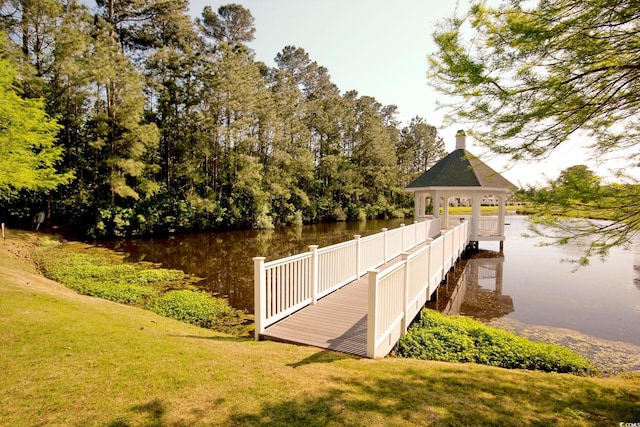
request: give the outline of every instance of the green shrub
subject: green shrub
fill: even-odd
[[[137,305],[158,294],[158,290],[150,287],[132,284],[105,284],[97,282],[98,283],[75,284],[68,286],[77,292],[85,295],[97,297],[124,304]]]
[[[37,257],[40,267],[48,277],[59,282],[81,294],[98,297],[120,303],[127,304],[141,305],[159,293],[161,289],[191,281],[182,271],[157,268],[141,263],[136,264],[122,263],[121,257],[100,252],[83,250],[82,252],[61,246],[40,251]]]
[[[175,290],[164,293],[156,298],[148,305],[148,309],[160,315],[172,318],[203,327],[218,329],[225,326],[230,326],[238,323],[240,319],[240,315],[238,311],[229,306],[227,302],[219,298],[216,298],[204,292],[187,290]]]
[[[45,275],[84,295],[94,296],[120,303],[141,306],[164,316],[205,327],[232,333],[243,334],[246,327],[243,313],[229,306],[225,300],[211,296],[203,292],[193,291],[186,289],[174,290],[188,285],[196,279],[187,275],[183,271],[158,268],[149,263],[124,263],[121,256],[113,252],[95,248],[79,248],[72,245],[60,245],[56,247],[44,249],[37,253],[37,260]],[[163,290],[174,288],[163,294]]]
[[[347,218],[350,221],[366,221],[367,219],[367,213],[365,209],[356,205],[350,205],[348,209],[348,213]]]
[[[581,375],[593,375],[597,371],[588,360],[561,346],[533,342],[509,332],[486,326],[474,319],[458,316],[446,316],[431,310],[424,310],[421,317],[398,342],[397,353],[401,357],[452,362],[471,362],[506,368],[537,370],[552,372],[571,373]]]

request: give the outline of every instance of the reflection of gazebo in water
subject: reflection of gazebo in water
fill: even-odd
[[[466,150],[466,136],[464,131],[458,131],[456,138],[456,149],[408,185],[405,190],[414,192],[414,219],[418,221],[440,216],[440,208],[442,208],[441,228],[446,229],[463,220],[471,220],[471,232],[470,241],[474,242],[485,241],[501,241],[500,248],[505,239],[504,226],[505,208],[506,200],[509,196],[514,185]],[[465,205],[470,200],[472,208],[472,216],[455,216],[449,215],[449,206],[452,198],[456,198],[455,203],[459,201]],[[480,210],[481,204],[498,204],[498,216],[481,216]],[[433,216],[427,214],[427,198],[431,199]]]
[[[472,258],[468,260],[463,273],[442,310],[446,314],[462,314],[476,318],[488,320],[502,317],[514,311],[513,299],[507,295],[502,295],[504,257],[494,253],[493,257]]]

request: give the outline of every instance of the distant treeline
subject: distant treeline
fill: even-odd
[[[332,83],[327,69],[314,62],[302,48],[288,45],[275,57],[275,69],[257,61],[247,43],[254,39],[254,20],[248,10],[233,3],[214,11],[208,6],[195,21],[187,13],[187,0],[97,0],[95,12],[73,0],[7,0],[0,5],[1,28],[9,39],[3,53],[19,69],[18,85],[24,98],[43,98],[47,113],[62,126],[55,141],[63,149],[57,172],[72,172],[74,180],[51,191],[22,191],[12,194],[0,213],[9,221],[29,221],[36,212],[45,211],[50,224],[67,227],[86,237],[137,236],[223,228],[267,227],[330,220],[352,220],[410,214],[413,200],[401,188],[444,155],[444,145],[435,128],[418,116],[404,127],[397,119],[397,106],[384,106],[371,97],[352,91],[343,93]]]

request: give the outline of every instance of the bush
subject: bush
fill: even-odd
[[[148,305],[148,309],[160,315],[208,328],[220,329],[222,327],[235,325],[239,323],[241,313],[229,306],[227,302],[219,298],[215,298],[204,292],[187,290],[175,290],[164,293],[155,299]]]
[[[533,342],[509,332],[486,326],[474,319],[458,316],[452,317],[443,315],[431,310],[424,310],[421,317],[398,342],[397,353],[401,357],[452,362],[470,362],[513,369],[539,370],[549,372],[571,373],[579,375],[593,375],[597,371],[588,360],[561,346]]]
[[[182,271],[157,268],[150,268],[149,265],[122,263],[121,257],[95,251],[88,251],[78,252],[60,246],[40,251],[37,257],[40,267],[48,277],[59,282],[81,294],[98,297],[123,304],[143,305],[150,299],[159,293],[161,289],[192,281]]]
[[[38,264],[46,275],[81,294],[97,297],[120,303],[141,306],[164,316],[205,327],[232,333],[245,333],[241,326],[245,320],[243,313],[229,306],[226,301],[209,295],[203,292],[174,288],[185,287],[196,279],[179,270],[157,268],[149,263],[123,263],[122,257],[112,252],[94,248],[80,250],[71,246],[59,245],[56,247],[40,250],[37,255]],[[162,291],[171,288],[175,289],[164,293]]]
[[[347,219],[350,221],[366,221],[367,219],[367,214],[366,210],[362,207],[361,207],[354,205],[350,205],[348,209],[348,214]]]
[[[105,299],[123,304],[134,305],[138,305],[154,296],[159,292],[156,289],[146,286],[122,283],[114,284],[92,283],[86,283],[86,286],[80,285],[67,286],[81,294]]]

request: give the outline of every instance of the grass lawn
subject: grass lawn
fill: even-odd
[[[593,378],[486,367],[472,364],[456,364],[392,358],[368,360],[314,348],[241,339],[164,318],[145,310],[80,295],[39,275],[29,255],[43,234],[9,232],[7,241],[0,240],[0,386],[1,393],[0,426],[61,425],[153,426],[194,425],[351,425],[355,426],[472,425],[617,425],[621,422],[640,422],[640,374],[630,374],[607,378]]]

